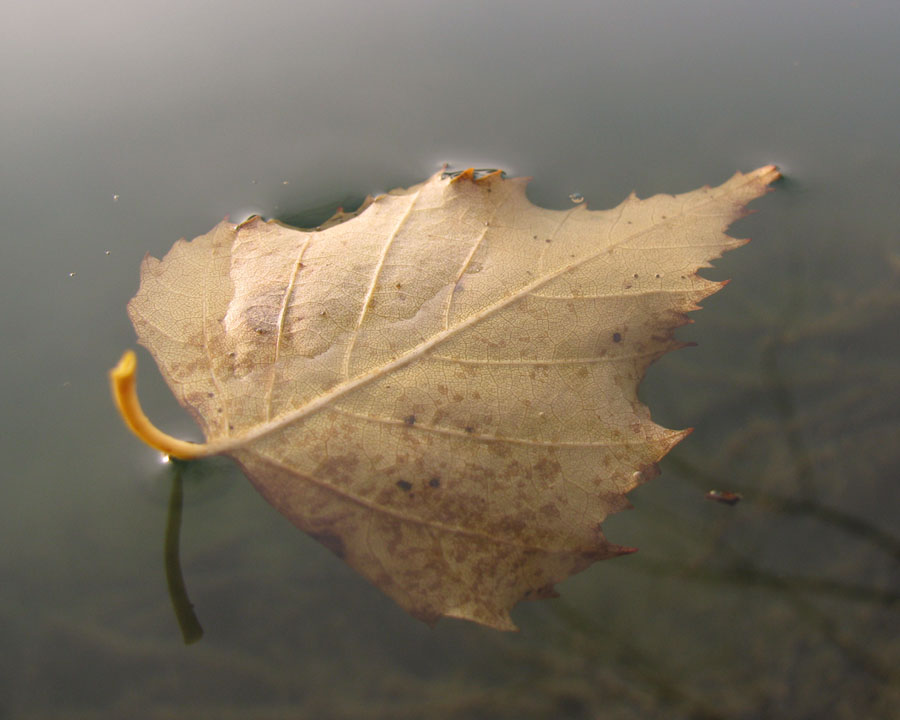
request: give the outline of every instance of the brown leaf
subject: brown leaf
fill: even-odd
[[[672,335],[699,302],[725,284],[702,279],[695,271],[742,243],[723,232],[779,174],[770,166],[679,196],[630,197],[609,212],[588,211],[583,203],[561,212],[537,208],[525,198],[526,179],[504,179],[499,172],[479,177],[469,170],[451,179],[438,173],[420,185],[377,197],[359,214],[342,215],[319,231],[304,231],[254,217],[238,225],[226,221],[189,243],[181,239],[163,259],[144,258],[140,291],[127,307],[141,343],[150,350],[178,400],[196,416],[208,441],[201,446],[174,440],[151,427],[136,403],[133,354],[112,374],[118,402],[129,424],[152,445],[185,458],[224,452],[237,460],[260,492],[283,514],[330,549],[417,617],[431,623],[443,616],[463,618],[499,629],[514,629],[508,610],[522,599],[552,595],[554,584],[596,561],[631,551],[606,541],[600,526],[607,515],[627,507],[626,492],[658,474],[655,463],[690,431],[671,431],[654,424],[636,392],[648,364],[681,344]]]

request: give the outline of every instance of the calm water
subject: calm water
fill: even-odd
[[[898,476],[900,472],[900,324],[900,5],[885,2],[742,2],[404,3],[162,2],[150,3],[15,3],[3,13],[8,32],[0,49],[0,166],[3,407],[0,432],[4,462],[0,518],[0,717],[19,718],[888,718],[900,703]],[[202,234],[225,215],[291,218],[424,179],[442,163],[498,167],[534,177],[531,198],[561,208],[576,191],[595,209],[613,205],[634,188],[640,196],[687,190],[774,161],[787,176],[731,233],[755,241],[720,261],[706,276],[734,279],[680,334],[700,346],[666,357],[652,369],[641,393],[662,425],[697,429],[662,465],[663,476],[632,494],[636,510],[611,518],[604,527],[612,541],[641,547],[639,554],[598,565],[561,585],[561,599],[519,606],[515,636],[447,620],[432,630],[415,621],[273,511],[226,460],[185,467],[181,558],[186,585],[206,635],[185,647],[166,590],[163,546],[173,469],[124,431],[110,403],[105,372],[135,340],[125,313],[144,253],[162,255],[178,237]],[[176,436],[199,437],[143,352],[141,394],[149,416]],[[732,508],[702,498],[713,487],[742,492],[746,499]]]

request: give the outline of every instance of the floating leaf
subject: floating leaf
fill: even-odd
[[[636,392],[648,364],[681,345],[672,334],[698,302],[723,286],[695,272],[742,242],[723,233],[779,174],[771,165],[687,194],[639,199],[633,195],[610,211],[589,211],[582,202],[564,211],[543,210],[526,200],[526,179],[467,171],[452,177],[438,173],[420,185],[377,197],[357,213],[342,214],[313,232],[253,218],[237,225],[226,221],[192,242],[179,241],[161,261],[147,256],[142,266],[140,290],[128,308],[140,342],[150,350],[177,399],[194,414],[208,439],[204,445],[175,440],[154,428],[139,409],[134,386],[135,356],[128,352],[111,376],[118,404],[129,425],[149,444],[183,459],[221,453],[235,458],[260,492],[283,514],[350,564],[415,616],[432,623],[444,615],[513,630],[508,610],[521,599],[552,596],[554,584],[600,560],[631,551],[606,541],[600,526],[607,515],[627,507],[626,492],[657,474],[656,462],[690,431],[671,431],[654,424]]]

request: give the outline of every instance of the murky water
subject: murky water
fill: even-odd
[[[0,432],[5,468],[0,506],[0,717],[433,718],[888,718],[900,703],[898,474],[900,309],[900,92],[900,7],[894,2],[690,2],[679,3],[336,3],[20,3],[5,12],[10,33],[0,48],[0,166],[3,407]],[[662,463],[663,476],[631,494],[637,510],[610,518],[604,529],[612,540],[641,548],[636,555],[600,564],[561,585],[562,598],[518,607],[516,636],[446,620],[432,630],[411,618],[271,509],[226,460],[183,467],[182,570],[205,637],[184,646],[167,592],[163,553],[173,467],[124,431],[108,397],[106,371],[135,340],[123,308],[136,289],[140,257],[163,254],[177,237],[202,234],[223,217],[255,213],[291,220],[425,178],[444,161],[532,175],[531,198],[544,205],[566,208],[579,195],[594,209],[616,204],[627,194],[684,191],[774,161],[787,176],[731,233],[755,241],[722,259],[706,276],[734,279],[680,334],[700,346],[668,356],[653,367],[641,391],[659,423],[697,430]],[[140,393],[149,416],[175,436],[199,437],[143,353]],[[734,507],[703,498],[713,488],[744,494]]]

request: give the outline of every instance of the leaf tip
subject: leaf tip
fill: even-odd
[[[773,164],[769,164],[758,169],[756,172],[757,177],[767,185],[772,183],[781,178],[782,174],[777,166]]]
[[[612,553],[612,557],[617,557],[619,556],[632,554],[638,552],[638,548],[634,547],[625,546],[617,545],[613,545],[609,548]]]

